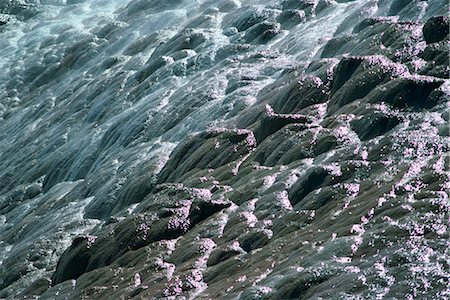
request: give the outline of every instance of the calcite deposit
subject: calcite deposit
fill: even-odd
[[[437,0],[269,0],[125,0],[0,0],[0,227],[0,299],[434,299],[449,299],[449,175],[449,1]]]

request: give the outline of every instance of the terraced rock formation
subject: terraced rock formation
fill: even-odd
[[[0,299],[448,299],[449,293],[449,102],[449,22],[447,1],[359,0],[250,0],[24,1],[0,1],[0,192]]]

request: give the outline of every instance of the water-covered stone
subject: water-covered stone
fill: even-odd
[[[280,291],[276,293],[270,293],[264,297],[267,299],[277,299],[277,297],[280,297],[288,299],[307,297],[312,294],[319,293],[320,285],[328,280],[333,276],[340,272],[339,271],[331,267],[324,266],[322,267],[313,268],[293,273],[284,277],[278,284],[280,288]]]
[[[53,285],[71,279],[75,279],[84,273],[102,267],[107,266],[130,250],[136,250],[156,241],[167,239],[172,239],[180,236],[189,230],[189,222],[186,218],[187,216],[180,213],[167,218],[163,218],[159,220],[153,221],[149,217],[144,215],[134,218],[128,218],[115,225],[111,233],[107,228],[98,236],[94,236],[80,237],[74,240],[70,246],[61,257],[55,272],[52,277]]]
[[[184,1],[180,0],[172,0],[164,3],[160,3],[159,1],[150,0],[152,1],[138,1],[128,4],[125,8],[128,17],[138,14],[142,14],[146,11],[157,12],[163,11],[168,9],[172,9],[176,8],[176,6],[181,4]]]
[[[265,21],[255,25],[248,30],[247,31],[244,37],[245,40],[249,43],[266,43],[272,39],[281,32],[280,24],[278,23]]]
[[[329,109],[329,113],[333,113],[340,107],[355,100],[363,98],[378,86],[404,74],[408,74],[407,68],[403,65],[394,63],[382,56],[370,56],[366,57],[344,58],[336,68],[332,89],[333,94],[330,100]]]
[[[222,27],[226,28],[230,27],[234,27],[238,29],[239,32],[244,31],[255,25],[264,21],[274,16],[276,12],[274,10],[255,6],[244,6],[236,11],[234,15],[228,15],[223,19]]]
[[[73,241],[69,249],[66,250],[61,257],[58,263],[57,270],[52,278],[52,284],[55,285],[61,282],[65,281],[69,279],[76,279],[86,271],[90,256],[90,251],[88,245],[88,237],[79,237]]]
[[[381,113],[374,112],[373,114],[369,114],[351,122],[351,127],[358,135],[361,140],[367,140],[386,133],[398,125],[401,121],[398,117],[394,116],[384,115]]]
[[[437,16],[431,18],[424,24],[423,31],[424,38],[425,40],[428,44],[438,42],[442,40],[449,35],[449,17],[447,16]]]
[[[12,0],[8,0],[0,2],[0,14],[8,14],[16,16],[23,19],[27,19],[31,18],[40,12],[41,12],[41,8],[37,5],[38,3],[37,1],[29,0],[24,1]]]
[[[256,230],[252,230],[246,233],[242,236],[241,237],[239,243],[244,251],[249,252],[251,251],[262,247],[269,243],[272,233],[270,230],[265,229],[260,229]]]
[[[289,29],[297,25],[303,21],[305,20],[305,13],[303,10],[295,9],[286,9],[288,10],[283,10],[283,12],[278,16],[278,20],[283,26],[283,28]]]
[[[237,255],[245,253],[238,243],[234,242],[230,244],[220,248],[215,249],[211,254],[207,262],[208,266],[212,266],[216,265],[233,257]]]
[[[159,175],[158,182],[175,182],[181,179],[186,173],[190,173],[207,168],[217,168],[243,157],[249,153],[256,145],[256,141],[252,132],[247,130],[219,130],[217,131],[204,132],[189,139],[184,143],[179,145]]]
[[[290,0],[286,0],[281,3],[283,9],[299,9],[304,11],[308,14],[312,14],[315,10],[317,6],[319,1],[312,1],[306,0],[296,1]]]
[[[446,299],[448,271],[448,174],[449,130],[448,1],[253,0],[89,1],[76,0],[8,1],[0,2],[0,260],[0,298],[83,299],[207,299],[404,299]]]
[[[44,293],[45,291],[51,287],[51,279],[49,278],[41,278],[32,283],[28,288],[19,295],[19,297],[29,298],[34,297],[38,297]]]
[[[373,101],[383,101],[391,104],[395,107],[404,108],[404,107],[423,108],[430,108],[434,106],[438,103],[435,99],[429,97],[432,92],[441,86],[444,82],[439,79],[427,77],[412,76],[410,77],[404,77],[393,80],[387,83],[381,87],[373,91],[374,92],[367,96]]]
[[[7,15],[1,14],[0,15],[0,26],[3,26],[7,24],[8,23],[8,19],[9,19]]]
[[[353,40],[353,36],[346,36],[338,38],[334,38],[327,42],[322,52],[321,57],[326,58],[334,57],[339,54],[341,54],[340,49],[344,46],[346,45]]]
[[[232,203],[222,201],[212,200],[202,200],[198,201],[195,201],[191,206],[189,214],[190,221],[192,225],[198,224],[200,222],[206,219],[215,213],[229,207]]]
[[[269,100],[269,105],[271,105],[275,112],[283,114],[294,114],[300,112],[301,109],[316,104],[322,103],[328,100],[329,92],[329,86],[325,84],[319,77],[308,75],[309,76],[302,77],[292,81],[289,85],[285,86],[282,91],[278,92],[278,97]]]
[[[289,124],[296,123],[310,123],[314,120],[308,116],[296,114],[291,115],[287,114],[277,114],[273,112],[271,107],[268,105],[268,112],[263,116],[259,126],[255,131],[255,136],[259,144],[263,140],[268,136],[274,133]]]

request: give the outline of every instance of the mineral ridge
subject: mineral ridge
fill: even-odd
[[[450,299],[449,207],[449,3],[445,0],[47,0],[0,0],[0,299],[430,299]]]

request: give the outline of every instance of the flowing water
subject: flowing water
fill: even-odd
[[[429,21],[448,14],[448,1],[358,0],[354,1],[156,0],[117,1],[87,0],[0,0],[0,299],[194,299],[448,299],[449,283],[449,113],[448,35],[438,35],[449,25],[446,16],[435,23]],[[428,37],[425,22],[432,30]]]

